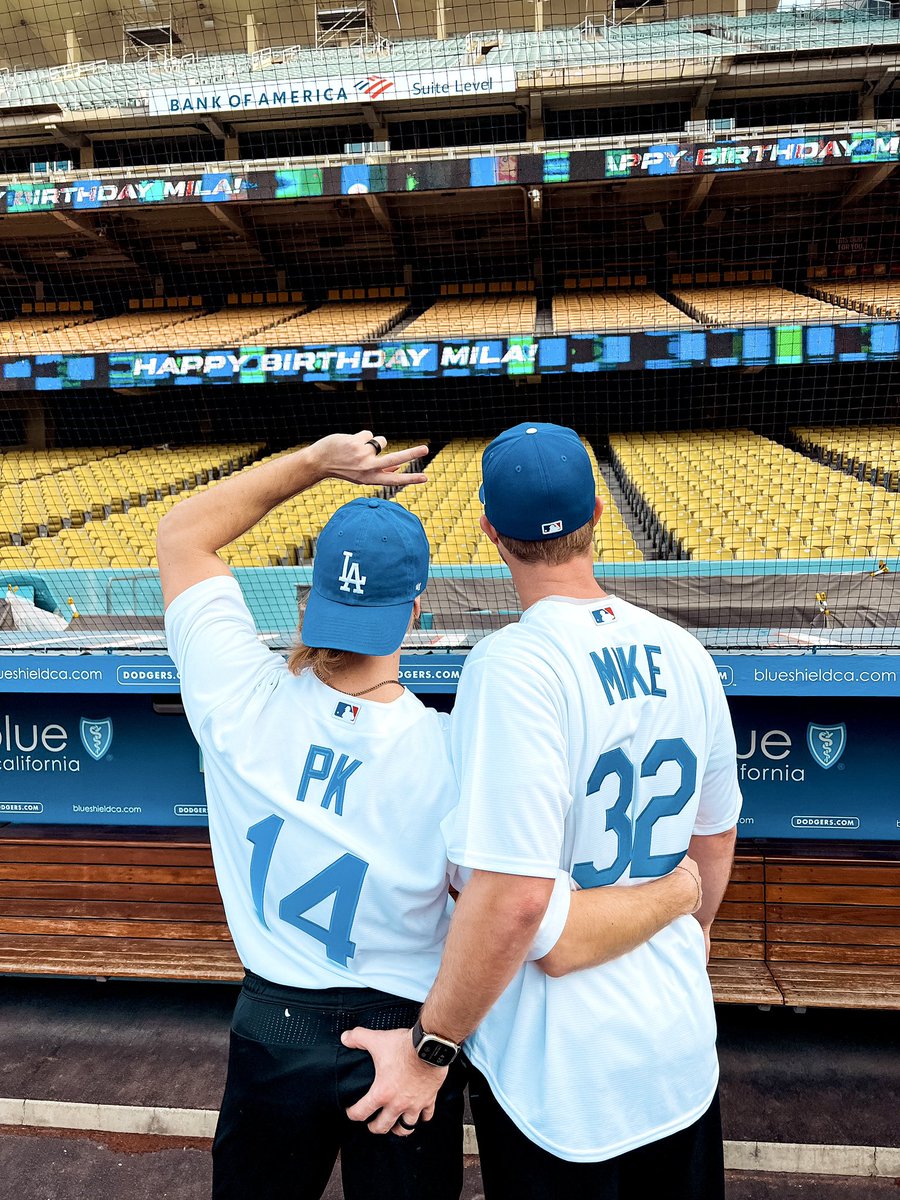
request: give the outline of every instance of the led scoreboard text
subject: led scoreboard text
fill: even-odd
[[[428,159],[404,160],[400,154],[347,157],[345,161],[286,166],[277,169],[212,171],[191,175],[166,172],[53,180],[15,184],[0,190],[0,211],[11,215],[60,210],[100,210],[157,205],[287,200],[328,196],[512,186],[551,185],[676,175],[857,166],[900,162],[900,132],[890,129],[836,137],[787,137],[758,141],[726,140],[666,143],[591,150],[547,150],[541,153],[474,154],[465,152]],[[466,91],[504,90],[492,75],[462,80],[437,71],[432,79],[420,80],[410,95],[459,95]],[[352,100],[369,102],[386,81],[377,76],[360,79],[361,92],[354,83]],[[265,93],[270,107],[281,107],[292,93]],[[205,108],[228,108],[227,100],[215,106],[209,99]],[[191,111],[205,111],[194,95]],[[240,94],[241,107],[255,95]]]
[[[462,340],[438,342],[393,342],[268,348],[262,345],[200,351],[171,348],[152,351],[0,357],[0,391],[44,391],[105,387],[119,388],[178,385],[421,379],[679,369],[694,367],[733,367],[894,361],[900,358],[900,322],[867,321],[850,323],[644,332]]]

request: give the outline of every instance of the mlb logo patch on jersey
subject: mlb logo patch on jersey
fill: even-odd
[[[542,535],[550,535],[563,532],[563,522],[558,520],[542,524]]]
[[[346,702],[339,702],[336,706],[333,716],[339,719],[351,723],[355,723],[360,711],[360,707]]]
[[[596,623],[600,625],[611,622],[616,620],[616,614],[611,606],[606,606],[598,609],[592,610],[593,617]]]

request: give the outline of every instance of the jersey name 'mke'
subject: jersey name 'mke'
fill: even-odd
[[[665,697],[668,692],[658,684],[661,668],[653,658],[662,654],[660,646],[646,644],[642,646],[634,645],[607,647],[598,653],[592,651],[590,656],[602,684],[609,705],[622,701],[635,699],[639,691],[645,696]],[[638,662],[639,649],[641,654]]]

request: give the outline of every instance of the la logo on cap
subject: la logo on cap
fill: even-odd
[[[349,592],[352,584],[354,593],[358,595],[364,594],[364,586],[367,581],[367,576],[362,576],[360,572],[360,563],[354,560],[352,551],[343,551],[343,569],[338,578],[341,585],[340,590],[344,592]]]

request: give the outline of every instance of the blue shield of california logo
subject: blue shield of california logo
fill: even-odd
[[[90,756],[96,761],[101,760],[108,752],[111,746],[113,738],[113,727],[111,718],[97,719],[82,718],[80,722],[80,734],[82,743]]]
[[[822,726],[810,722],[807,732],[808,747],[813,758],[821,767],[827,770],[837,763],[845,750],[847,740],[846,725],[842,723],[834,726]]]

